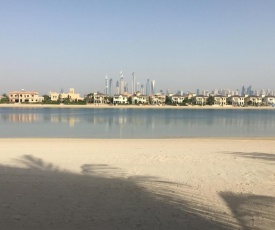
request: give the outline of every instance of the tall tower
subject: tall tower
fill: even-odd
[[[149,96],[150,94],[150,79],[147,79],[146,88],[146,95]]]
[[[142,84],[141,83],[140,92],[143,96],[145,94],[144,85]]]
[[[120,81],[116,81],[116,89],[115,94],[119,94],[120,93],[119,82]]]
[[[246,92],[246,90],[245,86],[242,86],[241,96],[244,96]]]
[[[120,73],[121,78],[120,76],[120,87],[119,85],[120,88],[119,93],[122,94],[124,93],[124,79],[122,71]]]
[[[133,71],[132,76],[132,93],[133,95],[136,91],[136,85],[135,80],[136,82],[134,73]]]
[[[112,96],[113,94],[113,82],[112,78],[110,79],[109,80],[109,96]]]
[[[151,92],[154,96],[155,94],[155,80],[152,80],[151,83]]]
[[[138,91],[140,91],[140,83],[138,82],[136,82],[135,90]]]
[[[108,95],[108,77],[106,74],[105,81],[105,94]]]

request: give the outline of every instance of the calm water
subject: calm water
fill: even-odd
[[[55,108],[0,108],[0,126],[1,128],[0,137],[4,138],[19,137],[39,137],[80,138],[167,138],[190,137],[264,137],[275,136],[275,110],[206,110],[152,109],[79,109]]]

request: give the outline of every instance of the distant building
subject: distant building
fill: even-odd
[[[120,77],[119,88],[119,93],[122,94],[123,94],[125,89],[124,88],[124,81],[123,74],[121,78]]]
[[[147,79],[146,88],[146,95],[149,96],[151,92],[150,89],[150,79]]]
[[[172,95],[171,98],[170,96],[172,104],[182,104],[185,98],[185,97],[181,95],[175,94],[176,95]]]
[[[151,83],[151,94],[155,94],[155,80],[152,80]]]
[[[246,97],[237,95],[233,95],[227,98],[227,104],[235,106],[244,106],[245,102],[244,103],[244,98]]]
[[[155,95],[150,95],[149,98],[149,103],[152,104],[164,105],[166,101],[166,95],[161,94],[157,94]]]
[[[274,106],[275,104],[275,96],[265,96],[262,100],[263,104],[267,106]]]
[[[89,97],[89,102],[95,104],[106,104],[110,103],[110,97],[108,95],[97,92],[98,93],[92,93]]]
[[[226,105],[226,101],[227,97],[225,96],[219,95],[215,95],[214,98],[214,105],[218,105],[222,106]]]
[[[120,94],[118,95],[114,95],[113,100],[113,104],[128,104],[128,97],[125,95]]]
[[[116,87],[115,94],[117,94],[117,96],[120,92],[119,85],[119,81],[116,81]]]
[[[148,104],[149,102],[149,96],[145,95],[140,94],[142,93],[136,92],[135,94],[131,96],[131,100],[132,104]]]
[[[111,96],[113,95],[113,82],[112,78],[110,79],[109,80],[109,94],[108,92],[109,96]]]
[[[262,97],[260,96],[254,96],[250,95],[252,96],[245,97],[245,104],[250,105],[261,105],[262,103]]]
[[[80,94],[76,93],[75,94],[74,88],[70,88],[68,93],[62,93],[52,92],[48,93],[50,94],[51,101],[56,101],[60,100],[69,99],[71,101],[77,101],[85,99],[81,97]]]
[[[202,106],[206,104],[207,102],[208,96],[202,95],[198,95],[192,98],[192,100],[193,104],[197,105],[201,105]]]
[[[44,98],[41,96],[39,96],[39,93],[35,91],[13,91],[8,93],[9,102],[14,103],[39,103],[43,102]]]
[[[133,95],[136,91],[136,81],[134,71],[132,74],[132,93]]]

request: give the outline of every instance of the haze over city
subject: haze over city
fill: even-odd
[[[11,0],[0,2],[0,75],[1,79],[0,93],[23,89],[30,90],[35,90],[42,94],[72,87],[82,94],[97,91],[104,91],[105,84],[104,80],[106,75],[115,81],[120,79],[120,71],[123,70],[125,80],[131,85],[131,72],[135,72],[136,80],[145,85],[147,79],[156,80],[156,89],[175,91],[180,90],[196,92],[196,88],[209,90],[223,88],[240,89],[242,85],[249,86],[259,89],[275,89],[275,48],[274,44],[275,26],[275,1],[258,1],[254,0],[232,1],[205,0],[201,1],[101,1],[30,1]]]

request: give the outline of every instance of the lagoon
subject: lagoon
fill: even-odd
[[[240,109],[236,110],[232,109],[190,109],[186,110],[172,109],[159,109],[103,108],[17,108],[8,107],[10,108],[0,108],[0,125],[1,129],[0,138],[117,138],[121,139],[150,138],[174,138],[227,137],[275,137],[275,110],[247,109]]]

